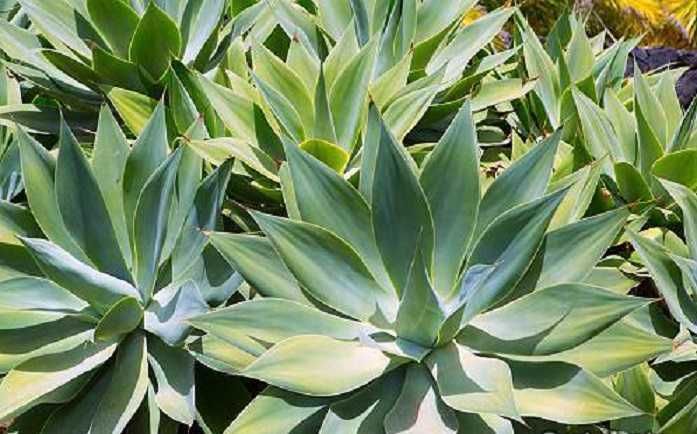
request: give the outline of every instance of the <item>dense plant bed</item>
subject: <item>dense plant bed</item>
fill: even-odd
[[[286,0],[4,0],[7,9],[0,24],[0,416],[11,434],[386,434],[694,433],[697,406],[697,104],[685,94],[692,72],[660,66],[692,66],[693,53],[637,48],[640,39],[614,39],[606,32],[587,33],[586,17],[564,13],[542,39],[518,8],[504,7],[484,13],[472,1]]]

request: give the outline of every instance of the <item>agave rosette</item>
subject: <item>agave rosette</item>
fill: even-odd
[[[697,143],[697,103],[693,102],[683,113],[675,89],[675,81],[677,77],[672,71],[646,76],[636,68],[633,80],[617,92],[608,90],[601,105],[575,89],[573,94],[584,139],[581,143],[592,158],[602,160],[603,169],[614,182],[609,185],[618,203],[656,203],[664,208],[673,201],[657,178],[665,178],[694,189],[697,185],[697,177],[692,171],[681,168],[693,166],[697,161],[697,152],[694,148]]]
[[[602,346],[587,346],[575,365],[572,350],[597,339],[628,314],[646,306],[651,301],[623,295],[585,282],[622,227],[629,213],[622,209],[550,228],[569,189],[548,186],[559,134],[540,143],[503,174],[480,196],[478,148],[470,106],[466,103],[420,170],[372,108],[358,189],[319,160],[297,147],[287,146],[288,167],[289,219],[255,212],[254,217],[266,237],[245,234],[211,233],[211,242],[261,296],[194,318],[191,323],[208,334],[188,346],[201,362],[218,370],[261,380],[271,385],[242,412],[225,433],[280,433],[302,428],[307,432],[484,432],[511,433],[511,421],[536,416],[574,425],[642,414],[581,364],[600,357]],[[637,363],[652,356],[643,353]]]
[[[160,104],[143,132],[130,147],[108,108],[103,109],[90,162],[65,124],[61,129],[57,157],[19,128],[18,133],[28,207],[2,202],[2,232],[16,234],[15,245],[3,244],[3,252],[15,255],[9,264],[4,262],[0,293],[0,369],[5,375],[0,384],[0,419],[34,423],[45,433],[120,433],[129,425],[145,423],[132,432],[157,432],[159,420],[191,425],[197,416],[195,408],[194,360],[183,347],[192,328],[184,321],[228,300],[242,281],[209,246],[202,231],[216,229],[231,165],[226,163],[202,179],[203,161],[183,145],[171,150],[167,137],[164,106]],[[190,135],[201,134],[201,124],[193,124]]]
[[[226,0],[176,1],[126,1],[94,0],[73,2],[66,0],[49,1],[21,0],[17,16],[26,17],[27,24],[17,20],[0,22],[0,49],[8,58],[3,62],[11,71],[33,85],[40,94],[57,100],[65,106],[67,119],[71,125],[89,125],[94,120],[106,93],[119,106],[129,103],[149,105],[149,97],[158,98],[162,92],[170,65],[174,61],[204,71],[213,67],[225,51],[233,34],[243,32],[249,25],[249,17],[262,8],[256,7],[245,15],[227,19],[228,4]],[[49,118],[57,125],[58,113],[49,103],[35,106],[28,104],[11,105],[2,109],[2,118],[18,118],[19,122],[43,132],[56,132],[56,128],[38,121]]]
[[[577,125],[568,121],[575,115],[574,90],[578,90],[593,100],[603,100],[609,90],[618,91],[623,82],[627,60],[630,52],[638,43],[640,39],[619,40],[605,47],[606,33],[602,32],[592,38],[587,35],[584,20],[572,14],[564,14],[557,20],[544,45],[522,15],[516,15],[518,37],[523,48],[521,64],[524,68],[524,76],[538,79],[533,93],[516,104],[516,115],[520,128],[528,134],[535,134],[550,129],[565,128],[565,138],[572,137]]]
[[[268,26],[263,19],[244,36],[233,41],[227,57],[212,74],[198,76],[197,84],[208,97],[205,104],[215,109],[207,114],[207,120],[220,119],[211,139],[191,143],[200,154],[215,164],[229,157],[239,158],[250,169],[246,177],[257,192],[252,201],[280,202],[279,180],[284,176],[279,163],[284,161],[284,144],[294,143],[347,176],[353,176],[360,165],[360,145],[365,134],[368,104],[371,100],[381,111],[392,133],[400,140],[415,129],[413,141],[427,141],[429,127],[441,128],[442,121],[454,115],[467,97],[476,94],[473,104],[476,111],[516,98],[531,89],[518,79],[496,81],[492,72],[513,58],[516,49],[498,53],[488,49],[490,43],[513,14],[513,9],[497,10],[465,26],[459,26],[460,19],[476,2],[466,0],[450,2],[445,6],[435,1],[420,2],[409,0],[389,3],[364,1],[317,2],[310,11],[292,2],[277,0]],[[284,32],[271,31],[280,27]],[[249,52],[250,65],[245,56]]]

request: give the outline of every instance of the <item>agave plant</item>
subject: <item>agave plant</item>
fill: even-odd
[[[658,414],[656,418],[662,433],[673,434],[688,432],[694,428],[694,420],[697,413],[697,393],[694,366],[697,361],[697,344],[695,337],[697,330],[697,304],[694,298],[694,292],[697,288],[697,194],[691,189],[681,184],[662,179],[661,183],[679,206],[682,212],[686,244],[676,248],[670,248],[655,241],[635,233],[630,233],[632,244],[651,275],[673,318],[680,326],[682,331],[675,337],[673,351],[658,358],[654,366],[657,372],[666,377],[665,383],[674,383],[667,393],[663,389],[656,392],[665,395],[669,402]],[[653,391],[649,388],[645,393],[650,395]]]
[[[594,100],[603,100],[608,89],[618,91],[623,81],[625,69],[629,53],[638,43],[640,39],[618,40],[605,49],[607,35],[603,32],[593,37],[587,36],[584,18],[568,13],[560,16],[544,45],[520,13],[517,17],[517,33],[523,48],[523,56],[524,76],[539,77],[533,94],[521,102],[516,108],[516,113],[520,127],[525,134],[536,134],[547,129],[556,129],[563,125],[566,129],[564,139],[574,136],[575,124],[568,121],[576,114],[572,92],[575,88]]]
[[[362,156],[360,146],[365,135],[369,100],[378,106],[394,135],[401,141],[410,131],[418,130],[415,141],[424,141],[423,131],[450,118],[470,95],[475,94],[473,106],[477,112],[521,95],[532,88],[516,79],[499,81],[493,79],[493,71],[514,56],[514,50],[487,54],[487,47],[513,13],[512,9],[497,10],[464,26],[459,25],[461,17],[474,5],[474,1],[460,0],[443,7],[439,2],[399,1],[382,11],[382,2],[370,6],[368,1],[318,1],[312,14],[298,5],[275,2],[284,15],[309,24],[290,28],[278,18],[289,40],[286,46],[278,48],[274,37],[258,33],[259,23],[246,36],[233,42],[228,58],[221,63],[212,77],[199,75],[197,81],[206,96],[205,104],[214,107],[208,118],[220,118],[225,134],[213,133],[210,140],[193,142],[191,146],[212,163],[217,164],[229,157],[239,158],[249,169],[235,182],[237,199],[250,203],[265,201],[272,205],[282,200],[278,182],[285,172],[278,163],[284,161],[284,144],[294,143],[350,178],[359,169]],[[328,36],[324,40],[326,47],[312,39],[317,32]],[[363,8],[371,12],[367,24],[362,22]],[[248,66],[244,54],[248,48],[251,61]],[[250,185],[257,195],[245,194]]]
[[[18,14],[28,17],[29,24],[24,28],[19,23],[3,21],[0,25],[0,49],[9,59],[5,64],[11,71],[33,85],[40,95],[56,99],[68,109],[80,112],[94,112],[86,115],[88,119],[95,118],[106,93],[114,100],[125,100],[138,104],[147,103],[149,97],[157,99],[162,92],[170,65],[174,60],[202,71],[212,68],[226,48],[233,33],[243,32],[245,24],[239,24],[260,8],[255,8],[245,15],[227,19],[227,0],[177,1],[135,0],[131,1],[92,0],[78,1],[59,0],[53,1],[21,0]],[[36,107],[20,105],[3,108],[3,116],[8,117],[39,112],[57,122],[57,116],[51,105],[41,101]],[[28,124],[35,128],[36,122]]]
[[[697,187],[697,180],[691,170],[682,170],[697,161],[697,154],[694,148],[697,143],[697,103],[693,103],[684,113],[681,107],[675,89],[674,75],[669,71],[656,76],[646,76],[636,69],[633,80],[617,92],[608,90],[601,104],[576,89],[572,91],[584,140],[576,142],[592,158],[602,161],[603,170],[608,176],[606,182],[619,203],[640,203],[649,204],[655,202],[664,207],[671,204],[672,200],[656,177],[666,178],[692,188]]]
[[[556,134],[539,144],[494,181],[480,197],[479,153],[471,109],[467,102],[419,170],[372,107],[358,190],[324,163],[295,145],[285,147],[290,175],[281,181],[291,194],[290,219],[256,212],[254,217],[265,236],[213,232],[211,242],[261,296],[191,319],[191,323],[208,334],[188,346],[201,362],[217,370],[264,381],[271,385],[236,418],[225,433],[434,432],[513,432],[511,421],[536,416],[574,425],[642,414],[581,364],[608,356],[604,346],[586,347],[582,357],[572,351],[600,336],[628,315],[651,301],[619,294],[586,282],[596,263],[622,228],[629,212],[622,209],[565,224],[551,230],[549,225],[561,214],[568,189],[548,186],[560,134]],[[602,363],[617,367],[618,360],[609,357]],[[651,357],[647,352],[636,363]]]
[[[2,244],[3,255],[15,255],[0,284],[0,371],[6,374],[0,384],[0,420],[15,419],[17,424],[30,423],[41,433],[121,433],[128,426],[134,433],[156,432],[160,423],[191,425],[198,414],[195,408],[194,360],[183,347],[191,329],[184,321],[228,300],[241,281],[207,243],[202,231],[216,229],[231,165],[227,162],[201,180],[202,160],[184,146],[171,149],[166,136],[165,109],[161,103],[141,136],[130,147],[109,109],[103,107],[90,162],[66,125],[62,125],[56,157],[22,130],[17,129],[28,207],[2,202],[2,231],[16,235],[14,244]],[[200,134],[201,125],[193,124],[190,135]]]

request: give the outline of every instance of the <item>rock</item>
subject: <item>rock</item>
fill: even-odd
[[[635,62],[639,67],[642,72],[655,70],[667,66],[671,68],[675,68],[688,67],[689,69],[682,75],[677,84],[677,92],[680,100],[683,107],[687,107],[697,94],[697,51],[676,49],[667,47],[638,47],[631,52],[626,71],[627,76],[633,75]]]

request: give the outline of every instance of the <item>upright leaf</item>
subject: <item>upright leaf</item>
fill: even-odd
[[[448,295],[454,285],[474,230],[479,207],[480,196],[479,179],[479,161],[476,131],[469,104],[465,103],[425,163],[420,178],[420,183],[426,195],[433,218],[435,233],[433,279],[435,290],[442,295]],[[447,177],[446,173],[457,173],[458,177]]]
[[[182,45],[181,36],[175,22],[159,7],[155,1],[151,1],[142,17],[138,23],[129,46],[129,59],[143,68],[150,80],[156,82],[160,80],[169,67],[170,59],[179,57]]]
[[[61,216],[73,238],[97,267],[97,268],[122,280],[130,280],[130,273],[122,256],[110,216],[95,176],[92,171],[90,165],[66,124],[61,123],[60,150],[56,166],[55,181],[55,191]]]
[[[165,162],[160,165],[145,184],[139,197],[135,211],[133,234],[134,256],[134,273],[138,288],[146,302],[150,299],[156,280],[167,231],[167,226],[173,194],[175,178],[182,153],[182,148],[178,148],[175,152],[170,155]]]

